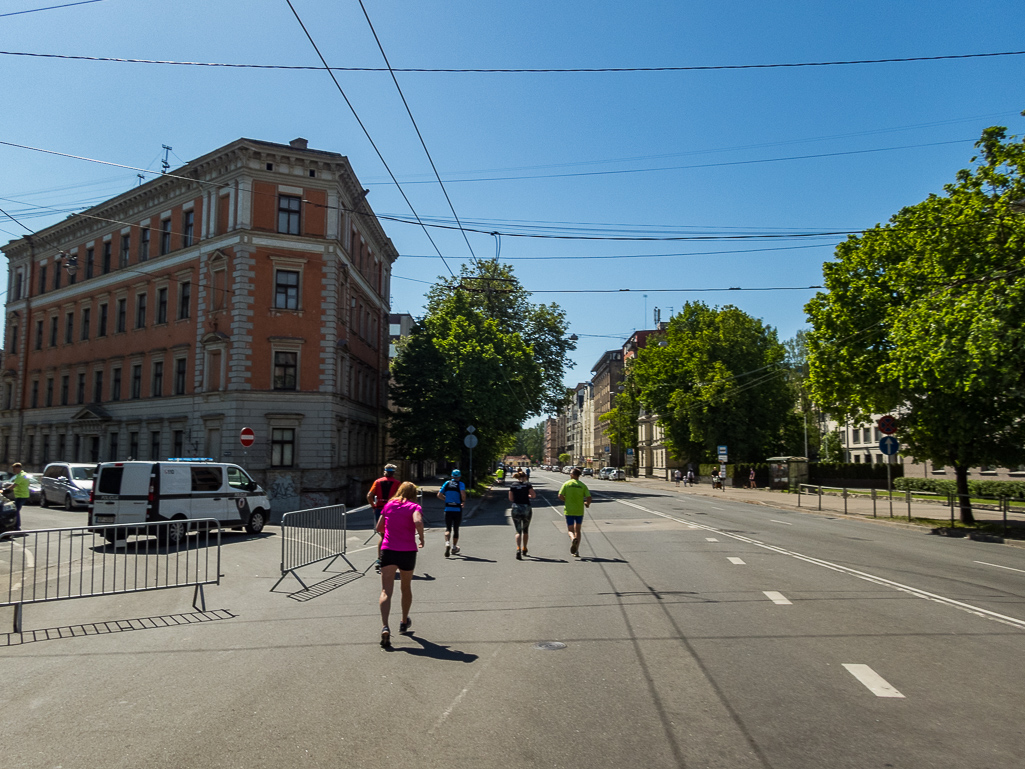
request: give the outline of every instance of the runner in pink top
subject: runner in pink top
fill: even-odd
[[[383,536],[381,555],[382,590],[379,601],[383,625],[381,636],[381,647],[390,648],[390,630],[388,624],[392,594],[394,589],[396,570],[400,573],[402,617],[399,633],[405,634],[409,632],[411,624],[409,613],[412,602],[412,592],[411,587],[418,549],[424,547],[424,533],[421,507],[415,503],[418,491],[413,483],[403,482],[395,495],[384,507],[376,526],[376,531]]]

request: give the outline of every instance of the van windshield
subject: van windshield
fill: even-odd
[[[77,467],[71,469],[72,478],[75,480],[90,481],[94,479],[95,468],[91,467]]]
[[[106,467],[100,476],[99,487],[98,494],[109,494],[120,495],[121,482],[123,473],[123,467]]]

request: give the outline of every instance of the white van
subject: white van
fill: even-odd
[[[251,535],[261,532],[269,518],[270,502],[263,489],[238,465],[203,460],[172,460],[160,462],[134,461],[100,463],[95,470],[90,525],[136,525],[164,521],[182,521],[181,525],[167,527],[167,540],[175,544],[186,536],[191,527],[188,521],[192,519],[213,519],[227,527],[244,527]],[[108,530],[113,539],[113,530]]]

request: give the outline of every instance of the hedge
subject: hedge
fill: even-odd
[[[994,498],[1005,497],[1016,499],[1025,499],[1025,481],[973,480],[968,481],[969,494],[974,497],[990,497]],[[909,478],[905,477],[897,479],[894,483],[895,489],[930,492],[947,495],[957,493],[956,481],[952,480],[921,478]]]
[[[885,480],[887,476],[886,464],[833,463],[823,463],[809,463],[809,483],[815,483],[821,480]],[[903,476],[903,466],[894,463],[890,468],[890,478],[898,478]]]

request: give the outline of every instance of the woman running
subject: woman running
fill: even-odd
[[[522,560],[527,554],[528,532],[532,514],[530,500],[536,498],[536,492],[528,480],[527,473],[518,470],[514,475],[515,482],[511,485],[508,496],[512,505],[511,516],[516,532],[515,536],[517,548],[516,553],[517,560]]]
[[[418,548],[424,547],[424,533],[421,507],[415,503],[417,496],[417,489],[414,483],[404,482],[399,487],[395,495],[383,508],[375,530],[383,536],[381,551],[382,590],[379,601],[383,626],[381,633],[381,647],[390,648],[389,615],[397,568],[401,582],[401,598],[402,618],[399,632],[405,634],[409,632],[411,624],[409,613],[412,602],[411,584],[416,561]]]

